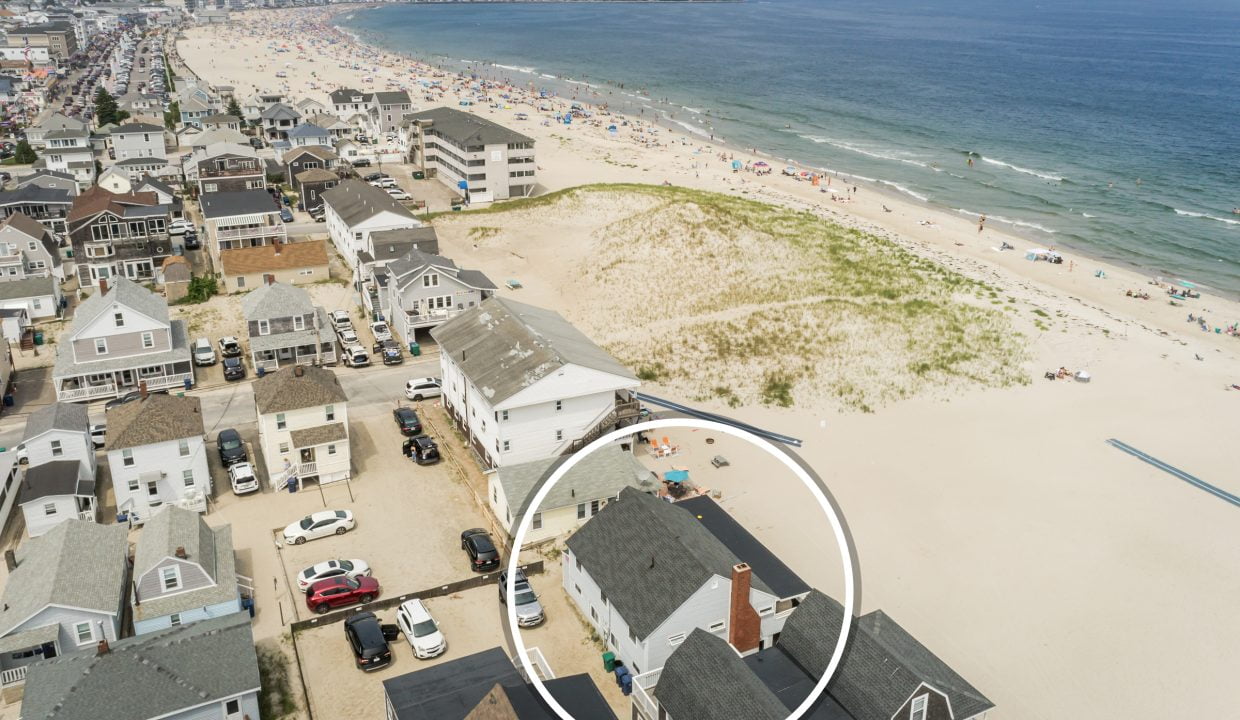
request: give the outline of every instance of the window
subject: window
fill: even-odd
[[[88,622],[82,622],[75,625],[75,632],[78,646],[88,644],[94,641],[94,631],[92,623]]]
[[[590,515],[592,516],[596,515],[599,511],[600,507],[600,500],[592,500],[590,503]]]
[[[171,626],[179,626],[181,623],[181,617],[179,613],[173,613],[170,617],[170,622]]]
[[[557,400],[555,406],[556,411],[558,411],[562,410],[562,402],[561,400]]]
[[[439,283],[439,277],[437,273],[431,273],[423,276],[423,287],[426,288],[438,287]]]
[[[115,312],[114,317],[115,327],[124,327],[124,316],[122,312]]]
[[[187,457],[190,453],[188,439],[182,439],[178,440],[178,447],[180,457]]]
[[[153,333],[151,332],[144,332],[141,336],[142,348],[147,349],[153,348],[154,344]]]
[[[711,632],[722,632],[726,627],[726,620],[719,620],[711,624],[707,629]]]
[[[195,480],[192,469],[186,469],[182,472],[184,485],[187,488],[191,488],[195,487]]]
[[[132,449],[124,449],[121,451],[123,464],[124,467],[132,467],[135,463]]]
[[[289,443],[285,442],[280,443],[278,448],[280,453],[288,453],[290,449]]]
[[[686,638],[686,633],[677,633],[667,637],[669,646],[675,646],[683,643]]]
[[[335,443],[327,446],[328,455],[335,455],[337,452]]]
[[[327,422],[334,421],[335,417],[334,406],[332,405],[326,405],[325,408],[325,417]]]
[[[506,451],[510,451],[510,441],[506,440],[504,440],[502,444],[503,450]]]
[[[60,440],[51,440],[50,445],[51,453],[53,457],[59,457],[63,455],[63,450],[62,445]]]
[[[259,335],[266,335],[270,334],[270,330],[269,321],[265,319],[261,319],[257,321],[258,331]]]
[[[234,715],[240,713],[240,703],[238,699],[231,699],[225,702],[225,715]]]
[[[95,350],[97,355],[103,355],[107,354],[108,349],[107,342],[105,338],[97,338],[95,341]]]
[[[928,695],[924,694],[913,699],[909,716],[910,720],[925,720],[927,715]]]
[[[157,481],[152,481],[147,483],[148,496],[153,497],[158,497],[158,485]]]
[[[58,512],[54,503],[46,503],[44,506],[44,511],[46,516],[52,516]]]
[[[504,410],[500,412],[500,420],[505,421],[509,419],[509,410]]]
[[[304,320],[304,316],[299,315],[293,317],[293,327],[295,331],[299,331],[304,330],[305,324]]]
[[[32,307],[37,310],[42,308],[42,302],[41,298],[32,298]]]
[[[584,519],[586,516],[586,504],[577,504],[577,519]]]
[[[181,580],[178,566],[172,566],[161,568],[161,573],[162,583],[165,591],[174,590],[178,589],[181,585]]]
[[[532,529],[537,530],[542,528],[542,517],[541,512],[536,512],[532,518]]]
[[[218,191],[218,183],[204,183],[204,192],[214,192]]]
[[[593,619],[597,622],[599,618],[596,609],[592,607],[591,610],[591,615]]]
[[[556,441],[562,441],[563,439],[563,430],[556,430],[556,434],[555,437]]]
[[[128,488],[130,492],[137,492],[139,489],[139,482],[136,478],[128,480]]]
[[[286,429],[287,425],[286,421],[286,417],[284,413],[278,413],[276,416],[276,422],[277,430],[282,430]]]
[[[768,616],[774,614],[774,606],[768,606],[759,609],[758,612],[759,616]]]
[[[492,501],[494,502],[498,502],[497,493],[497,488],[493,486],[492,489]]]
[[[581,590],[580,586],[578,584],[574,584],[574,587],[577,593],[580,595],[582,591]]]

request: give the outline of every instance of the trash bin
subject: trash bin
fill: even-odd
[[[42,331],[34,331],[34,341],[36,345],[44,345],[44,335]]]
[[[450,209],[454,212],[461,211],[463,206],[454,204]]]
[[[250,617],[253,618],[255,615],[255,604],[253,598],[243,598],[241,601],[242,608],[248,611]]]
[[[184,378],[183,382],[185,391],[191,390],[193,382],[191,378]]]
[[[12,407],[14,404],[14,396],[11,394],[6,394],[3,398],[3,403],[5,407]]]
[[[410,352],[412,356],[416,357],[421,355],[420,345],[416,342],[410,342]]]
[[[298,480],[296,476],[291,477],[287,478],[286,485],[288,492],[293,493],[298,492]]]
[[[615,654],[612,652],[603,652],[602,657],[605,671],[609,672],[613,672],[615,668]]]
[[[265,368],[262,366],[256,367],[256,373],[259,378],[264,377],[266,372]]]
[[[424,171],[413,171],[412,176],[414,180],[421,180],[425,179],[425,175]]]

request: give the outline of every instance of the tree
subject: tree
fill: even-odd
[[[17,164],[33,164],[37,159],[37,155],[26,139],[20,139],[15,147],[14,162]]]
[[[239,119],[243,119],[242,111],[235,97],[230,97],[226,109],[226,113]]]
[[[95,94],[94,103],[95,115],[99,126],[110,124],[116,124],[118,121],[118,106],[115,99],[102,85]]]
[[[165,126],[170,130],[175,130],[176,127],[180,120],[179,102],[173,101],[170,105],[168,110],[164,114]]]

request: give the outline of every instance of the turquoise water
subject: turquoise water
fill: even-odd
[[[840,2],[836,0],[774,0],[731,4],[685,3],[456,4],[392,5],[351,13],[340,25],[369,42],[442,65],[600,102],[742,147],[871,180],[888,190],[971,216],[979,213],[1027,237],[1031,245],[1069,247],[1166,276],[1178,276],[1235,294],[1240,288],[1240,181],[1240,2],[1121,0],[1021,3],[980,0]]]

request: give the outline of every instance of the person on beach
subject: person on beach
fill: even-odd
[[[978,231],[980,234],[983,230],[986,217],[983,213],[979,218]]]

